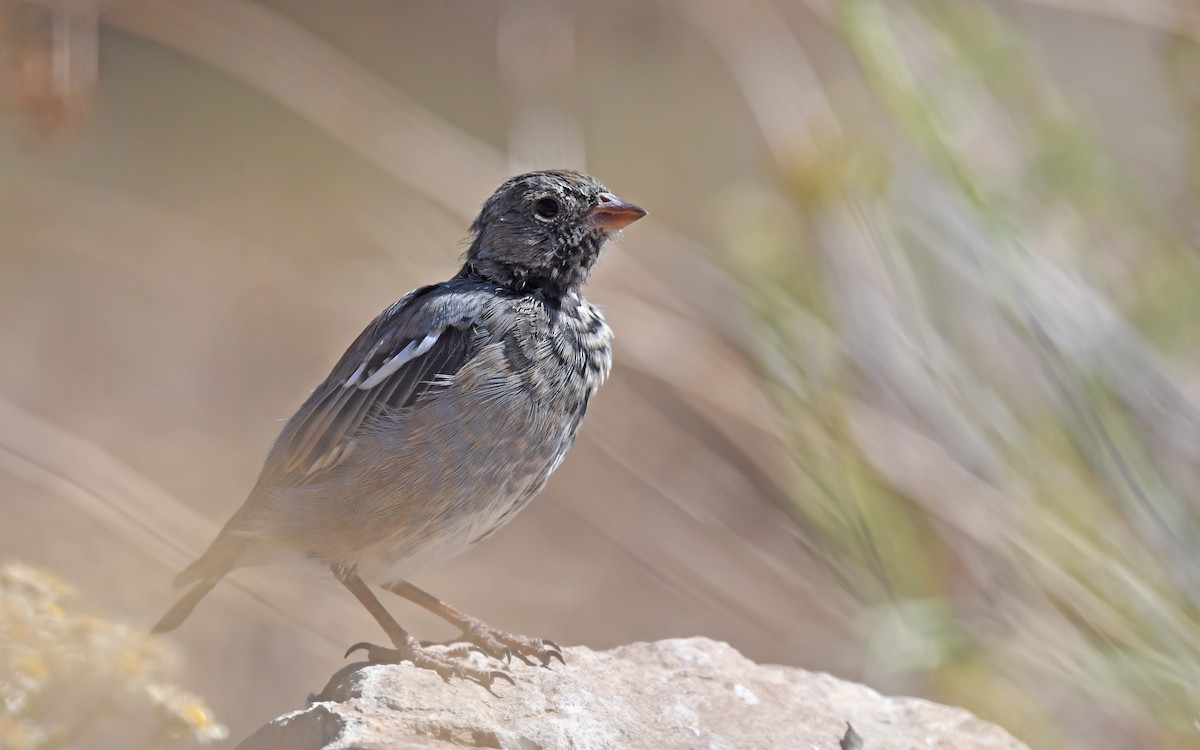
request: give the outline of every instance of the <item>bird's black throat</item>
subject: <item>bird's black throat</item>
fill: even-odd
[[[559,299],[579,290],[586,282],[599,257],[601,248],[608,238],[607,234],[589,233],[573,244],[563,244],[537,257],[537,263],[506,258],[482,246],[481,238],[477,238],[466,254],[466,261],[456,277],[485,281],[519,294],[537,293],[547,299]]]

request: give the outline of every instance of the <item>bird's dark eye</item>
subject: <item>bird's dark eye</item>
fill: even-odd
[[[544,197],[537,200],[534,204],[534,209],[538,217],[547,220],[552,219],[557,216],[560,211],[560,206],[557,200],[548,197]]]

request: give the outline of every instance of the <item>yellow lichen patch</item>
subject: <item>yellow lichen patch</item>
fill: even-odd
[[[39,612],[55,620],[61,621],[65,620],[65,613],[61,606],[54,602],[47,601],[42,603],[39,607]]]
[[[118,653],[116,665],[119,671],[126,675],[133,676],[141,673],[145,665],[145,661],[140,653],[132,649],[125,649]]]
[[[147,686],[147,693],[152,701],[158,708],[165,721],[174,729],[176,734],[189,735],[202,743],[220,740],[228,736],[228,730],[216,722],[214,715],[201,698],[171,685],[155,684]]]
[[[169,668],[173,655],[165,642],[147,634],[140,628],[73,611],[66,599],[73,590],[59,579],[23,564],[0,565],[0,748],[18,750],[59,747],[66,738],[85,738],[94,724],[135,718],[139,714],[157,718],[158,729],[136,720],[128,723],[139,731],[208,743],[225,738],[227,733],[201,698],[173,686],[150,682]],[[45,714],[53,710],[53,720]]]
[[[49,666],[46,661],[41,655],[32,654],[22,656],[17,659],[15,665],[16,671],[30,680],[40,682],[48,676],[50,671]]]
[[[0,747],[12,750],[32,750],[40,744],[40,733],[29,726],[11,718],[0,715]]]
[[[22,590],[34,598],[54,601],[73,596],[75,592],[73,588],[59,578],[47,572],[19,563],[8,563],[0,567],[0,591],[13,591]]]

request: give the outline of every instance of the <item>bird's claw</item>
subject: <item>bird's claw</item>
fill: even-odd
[[[390,651],[388,650],[367,642],[358,642],[351,646],[345,653],[343,658],[347,658],[356,651],[361,650],[366,651],[366,660],[373,662],[385,660],[377,658],[378,651]]]
[[[485,650],[474,644],[470,644],[466,646],[466,653],[478,653],[484,656],[489,656]]]
[[[356,651],[361,650],[365,651],[366,661],[373,663],[397,663],[408,661],[418,668],[431,670],[447,681],[452,677],[458,677],[476,682],[489,689],[497,679],[504,679],[515,686],[515,680],[503,670],[481,668],[465,661],[465,656],[471,652],[477,652],[489,657],[484,649],[469,643],[441,652],[433,651],[428,646],[414,642],[401,648],[388,648],[365,642],[356,643],[346,653],[347,657]]]
[[[556,659],[565,666],[565,661],[561,647],[552,641],[513,634],[490,627],[480,622],[475,622],[463,632],[463,637],[470,642],[478,645],[490,656],[509,664],[514,656],[529,666],[536,666],[534,659],[540,661],[540,666],[548,666],[551,660]]]
[[[547,666],[552,658],[558,659],[560,663],[565,666],[565,660],[560,646],[552,641],[544,639],[542,643],[546,650],[546,654],[543,660],[543,666]]]
[[[492,670],[489,674],[490,680],[486,683],[489,687],[494,679],[501,678],[507,681],[512,685],[516,685],[514,678],[509,674],[502,670]]]

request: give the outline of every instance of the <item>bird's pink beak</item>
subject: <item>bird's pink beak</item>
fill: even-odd
[[[597,205],[588,212],[588,219],[593,226],[610,231],[617,231],[648,214],[645,210],[638,206],[624,201],[611,193],[605,192],[599,194]]]

